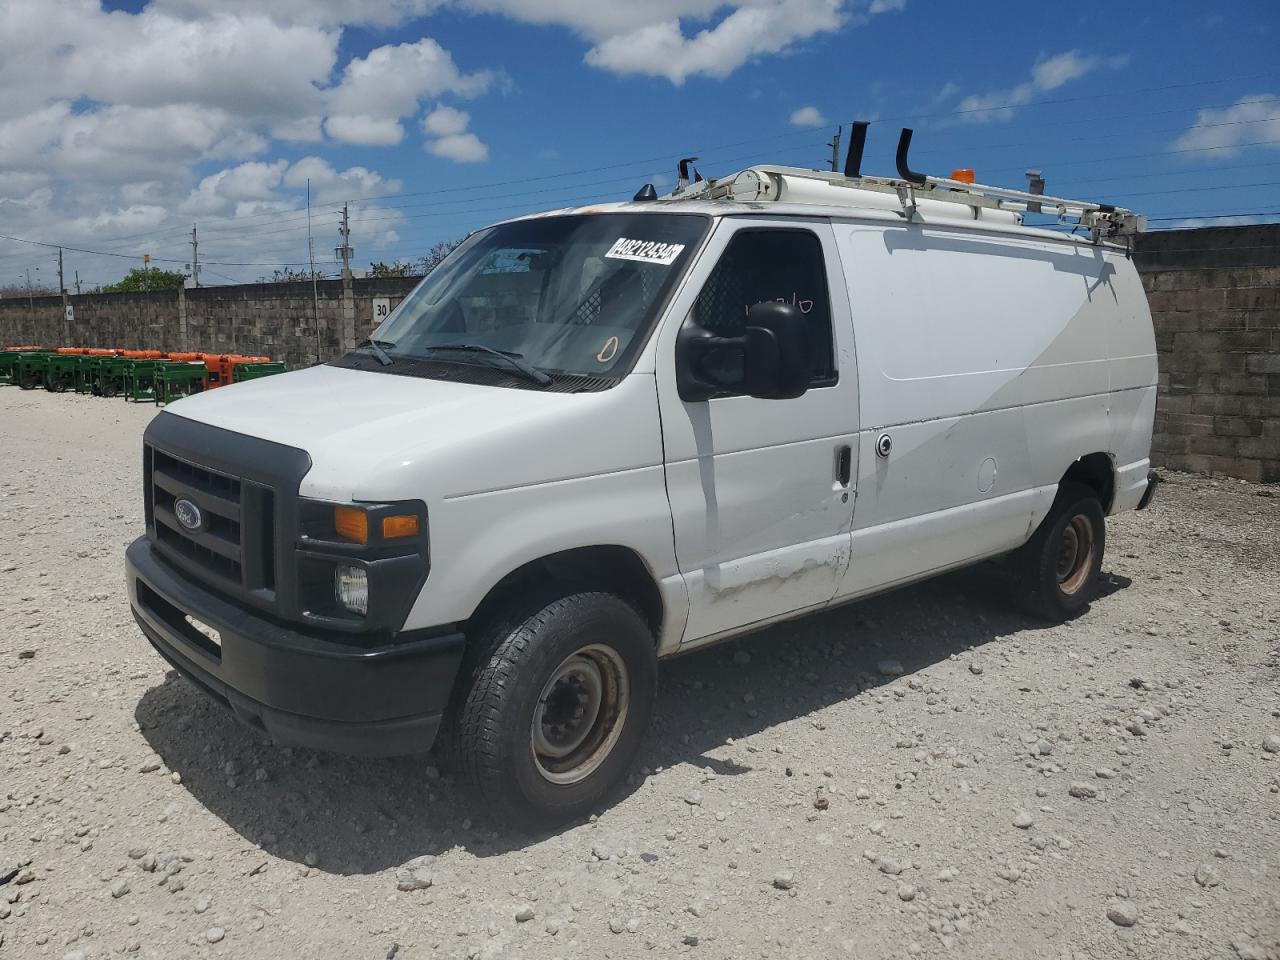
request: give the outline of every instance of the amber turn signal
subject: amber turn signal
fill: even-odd
[[[974,170],[969,168],[961,168],[952,170],[951,179],[953,180],[970,184],[974,184],[976,179]]]
[[[334,527],[337,534],[345,540],[361,544],[368,544],[368,517],[364,510],[355,507],[345,506],[335,506],[334,511]]]
[[[384,539],[390,539],[417,536],[419,532],[419,524],[418,517],[414,515],[385,516],[382,520],[382,535]]]

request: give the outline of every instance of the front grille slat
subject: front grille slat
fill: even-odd
[[[243,557],[238,538],[234,540],[230,540],[209,531],[190,531],[183,527],[169,508],[157,504],[155,510],[155,519],[169,527],[177,534],[209,550],[237,563],[241,562]]]
[[[227,519],[239,522],[241,510],[237,492],[237,499],[233,500],[223,496],[206,487],[186,482],[169,471],[156,469],[153,473],[153,482],[155,486],[175,496],[195,500],[203,509],[207,509]]]

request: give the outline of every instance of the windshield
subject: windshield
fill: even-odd
[[[538,374],[613,378],[625,372],[634,354],[642,347],[655,317],[708,227],[708,217],[683,214],[597,214],[538,218],[499,225],[474,234],[429,275],[371,335],[371,342],[393,362],[384,369],[395,373],[397,358],[423,358],[453,364],[500,366],[516,361]]]

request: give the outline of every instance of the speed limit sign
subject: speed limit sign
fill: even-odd
[[[375,298],[373,301],[373,319],[374,323],[380,323],[386,319],[389,315],[391,307],[389,298]]]

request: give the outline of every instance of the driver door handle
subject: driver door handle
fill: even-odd
[[[836,469],[837,479],[841,486],[848,487],[851,479],[852,449],[851,445],[842,445],[836,448]]]

